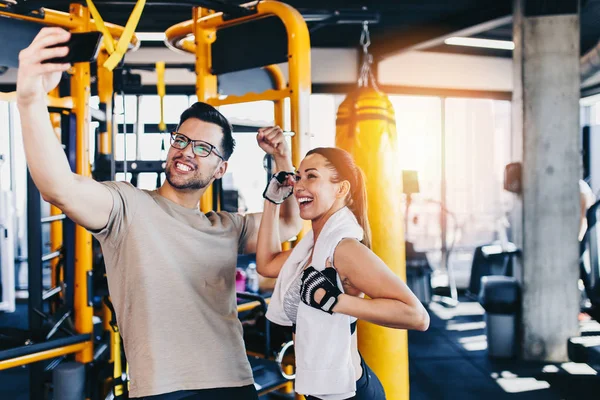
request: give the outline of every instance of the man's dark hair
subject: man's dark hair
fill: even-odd
[[[223,138],[221,144],[222,155],[226,161],[228,160],[232,154],[235,147],[235,141],[232,135],[232,126],[224,116],[214,107],[206,103],[200,102],[196,102],[182,113],[179,121],[178,128],[187,120],[191,118],[195,118],[205,122],[215,124],[221,127],[223,134]]]

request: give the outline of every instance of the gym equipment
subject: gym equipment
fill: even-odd
[[[600,215],[600,200],[588,209],[586,215],[588,226],[580,245],[580,262],[581,278],[584,284],[585,292],[591,304],[591,309],[587,310],[595,319],[600,320],[600,261],[598,243],[599,238],[598,227],[598,223]]]
[[[506,358],[512,358],[517,354],[516,349],[516,340],[518,319],[520,306],[520,294],[519,285],[516,278],[501,276],[486,276],[481,279],[481,290],[479,296],[479,301],[486,312],[485,317],[488,352],[489,357]]]
[[[407,284],[412,291],[423,304],[428,305],[432,297],[431,276],[432,270],[427,258],[426,253],[416,251],[412,242],[405,240],[405,250],[406,264]],[[406,196],[406,210],[404,215],[405,223],[405,237],[409,237],[408,233],[409,223],[409,213],[412,202],[412,195],[420,192],[420,190],[417,171],[402,170],[402,184],[403,192]]]
[[[196,55],[196,93],[199,100],[217,107],[222,105],[243,103],[263,100],[274,101],[275,123],[280,126],[284,126],[284,99],[290,97],[291,131],[296,133],[292,138],[292,163],[297,166],[308,146],[302,147],[304,141],[308,139],[308,103],[311,87],[310,62],[310,39],[306,24],[299,12],[285,3],[266,0],[247,6],[244,11],[245,15],[239,18],[228,18],[222,13],[209,14],[207,10],[200,8],[194,8],[192,19],[170,27],[165,33],[167,45],[175,49],[185,51]],[[247,93],[243,95],[217,96],[217,76],[228,72],[263,67],[272,75],[275,88],[266,90],[260,93]],[[252,24],[268,24],[282,34],[270,34],[266,37],[239,35],[239,29],[251,29]],[[213,193],[209,189],[201,199],[201,210],[207,212],[213,209]],[[289,86],[278,67],[271,64],[288,61],[289,71]],[[231,52],[226,40],[236,38],[236,45],[247,49],[244,53]],[[270,49],[267,55],[264,49]]]
[[[398,148],[394,109],[386,94],[378,90],[371,69],[372,58],[368,50],[370,43],[368,24],[364,23],[360,43],[363,49],[363,62],[358,87],[347,96],[338,109],[336,125],[336,146],[349,151],[357,164],[365,172],[368,198],[368,217],[371,225],[373,250],[402,280],[406,280],[403,221],[400,217],[404,211],[401,204],[398,200],[401,196],[401,176],[398,163]],[[402,330],[391,330],[362,321],[358,321],[358,333],[359,349],[365,360],[372,368],[380,379],[389,398],[397,399],[409,397],[407,332]]]
[[[476,298],[479,294],[483,277],[492,275],[509,277],[513,276],[513,265],[514,257],[518,256],[520,252],[514,244],[510,242],[503,245],[499,242],[476,247],[473,258],[469,286],[467,292],[467,297]]]
[[[426,253],[415,251],[413,243],[406,241],[405,243],[407,284],[411,290],[424,305],[428,305],[432,299],[432,294],[431,279],[432,269],[428,261]]]
[[[259,294],[243,292],[237,292],[237,297],[243,301],[249,301],[253,302],[247,306],[245,305],[249,303],[239,305],[237,310],[260,310],[260,315],[258,318],[264,326],[260,327],[256,326],[252,333],[245,329],[244,336],[247,348],[252,347],[255,341],[262,339],[262,349],[257,353],[253,351],[248,351],[248,358],[251,365],[256,386],[259,396],[285,387],[293,376],[287,373],[283,360],[286,353],[291,345],[289,341],[277,352],[273,351],[271,344],[271,332],[272,326],[269,320],[264,317],[267,309],[267,300]]]
[[[598,234],[598,222],[600,214],[600,200],[588,209],[586,215],[588,226],[584,237],[580,243],[580,275],[584,285],[585,296],[589,301],[590,307],[583,310],[589,314],[592,318],[598,321],[600,320],[600,263],[598,241],[600,238]],[[600,365],[600,334],[591,332],[585,333],[582,332],[582,336],[573,337],[568,340],[568,354],[571,361],[593,365]]]
[[[54,399],[69,400],[83,400],[85,395],[84,391],[85,387],[85,366],[82,364],[74,362],[65,362],[56,367],[53,371],[54,395]]]

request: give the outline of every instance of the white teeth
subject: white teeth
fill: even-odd
[[[313,199],[305,197],[303,197],[298,199],[299,203],[303,204],[313,201]]]
[[[176,168],[180,170],[188,172],[192,170],[191,169],[189,166],[179,163],[176,163]]]

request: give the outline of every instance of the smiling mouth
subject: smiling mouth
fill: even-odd
[[[312,198],[306,197],[298,197],[298,201],[300,208],[305,208],[312,204],[313,200]]]
[[[192,167],[189,166],[185,164],[179,162],[175,162],[175,169],[177,169],[179,171],[186,172],[190,172],[193,170]]]

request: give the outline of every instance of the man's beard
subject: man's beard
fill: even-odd
[[[165,171],[166,179],[169,184],[174,188],[179,190],[192,191],[203,189],[209,185],[211,178],[203,179],[200,177],[193,177],[189,179],[182,183],[177,183],[172,179],[171,168],[175,168],[173,162]]]

